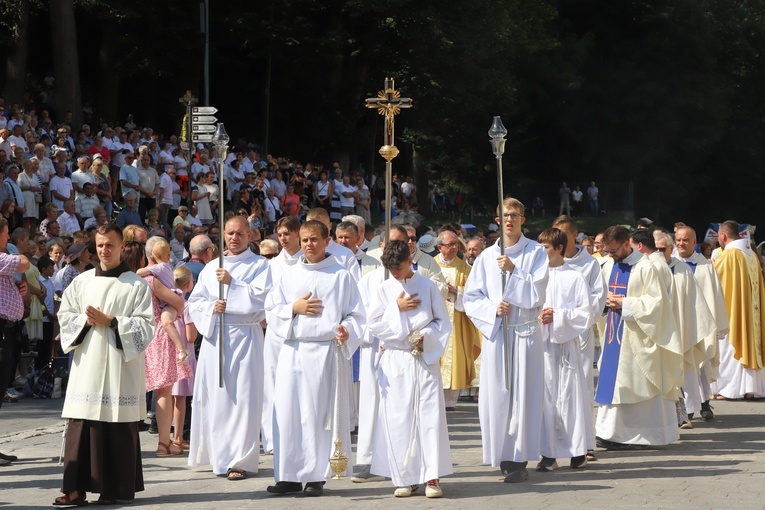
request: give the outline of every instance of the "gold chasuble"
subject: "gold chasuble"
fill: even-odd
[[[476,377],[475,362],[481,351],[481,334],[466,315],[462,306],[462,295],[471,267],[464,260],[457,257],[447,265],[439,254],[435,260],[441,268],[443,275],[447,282],[457,288],[458,294],[448,292],[446,305],[453,328],[441,361],[441,371],[444,388],[453,390],[469,388]]]
[[[730,324],[728,340],[734,351],[734,356],[744,367],[756,370],[765,367],[763,356],[765,337],[763,330],[765,326],[765,308],[762,301],[765,296],[762,271],[758,260],[754,255],[750,255],[739,249],[731,248],[723,250],[716,262],[715,267],[719,276]]]

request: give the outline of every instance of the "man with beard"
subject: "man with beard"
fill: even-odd
[[[603,240],[605,252],[611,256],[602,269],[608,288],[606,301],[607,315],[600,374],[595,399],[599,404],[596,426],[597,442],[599,446],[612,449],[624,449],[636,445],[666,445],[679,438],[676,420],[675,404],[682,379],[683,347],[677,334],[669,296],[656,268],[648,258],[630,246],[630,234],[623,226],[612,226],[605,231]],[[649,367],[650,373],[643,373],[643,367]]]

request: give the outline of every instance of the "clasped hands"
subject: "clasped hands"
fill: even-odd
[[[112,315],[108,315],[102,312],[99,307],[87,306],[85,311],[87,319],[86,320],[86,324],[90,326],[94,326],[98,325],[103,326],[110,326],[111,322],[114,317]]]
[[[609,292],[607,296],[606,307],[615,310],[621,310],[623,306],[623,301],[625,296],[616,295],[616,294]]]

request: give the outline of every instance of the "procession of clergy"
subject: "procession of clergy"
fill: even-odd
[[[480,371],[479,411],[484,463],[501,468],[505,483],[528,480],[527,462],[537,462],[537,472],[552,471],[564,457],[575,470],[594,460],[593,448],[630,449],[669,444],[679,438],[678,426],[699,412],[703,420],[713,419],[709,397],[763,397],[763,282],[759,261],[733,222],[722,223],[718,237],[724,250],[714,265],[694,250],[696,235],[685,226],[672,235],[614,226],[605,230],[597,259],[576,243],[576,221],[563,215],[535,241],[523,236],[524,205],[507,197],[497,220],[504,233],[504,254],[500,242],[486,248],[470,265],[458,255],[461,241],[456,233],[445,229],[438,234],[439,254],[432,258],[417,248],[414,230],[392,225],[388,242],[366,252],[359,248],[365,222],[349,217],[336,228],[337,243],[330,238],[331,223],[325,209],[311,209],[305,223],[286,216],[275,225],[282,252],[269,261],[248,250],[246,218],[234,217],[226,222],[223,269],[215,259],[205,266],[189,299],[190,315],[203,338],[194,388],[189,465],[211,465],[214,473],[236,481],[257,472],[260,452],[273,453],[275,484],[267,488],[269,493],[321,496],[338,438],[346,456],[351,457],[351,429],[358,423],[357,458],[345,470],[355,483],[391,479],[398,498],[420,491],[433,498],[443,495],[438,479],[453,473],[445,411],[455,405],[460,390],[473,386]],[[154,326],[150,293],[139,278],[104,261],[100,246],[118,230],[95,236],[102,265],[85,275],[91,283],[67,288],[61,305],[62,347],[75,353],[69,388],[63,414],[70,424],[98,430],[65,457],[64,497],[56,506],[83,505],[88,490],[116,500],[131,500],[143,487],[137,422],[145,416],[142,355]],[[603,345],[597,391],[592,383],[596,341]],[[98,463],[97,474],[90,460],[100,455],[120,462]]]

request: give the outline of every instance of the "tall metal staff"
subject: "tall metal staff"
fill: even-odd
[[[394,144],[394,121],[395,115],[399,114],[402,108],[412,108],[412,98],[402,98],[399,91],[395,89],[394,78],[385,78],[384,90],[378,92],[378,97],[366,99],[366,107],[377,109],[379,114],[385,116],[384,145],[379,149],[379,153],[386,161],[385,184],[385,242],[388,243],[390,230],[391,216],[392,182],[392,160],[400,153]]]
[[[227,155],[228,145],[230,138],[225,129],[223,123],[218,123],[216,132],[213,138],[213,143],[215,147],[218,167],[219,195],[218,193],[219,207],[219,220],[220,224],[219,243],[218,249],[219,253],[219,267],[224,268],[224,230],[225,226],[224,199],[224,182],[225,160]],[[218,344],[219,366],[219,387],[223,389],[224,383],[224,376],[223,372],[224,358],[224,312],[219,315],[219,335]],[[219,299],[224,300],[224,284],[219,282]]]
[[[504,214],[503,202],[504,198],[502,167],[502,157],[504,153],[507,131],[501,120],[500,116],[494,116],[492,125],[488,133],[491,139],[492,149],[496,159],[497,169],[498,200],[499,204],[498,208],[500,227],[500,234],[499,238],[501,255],[505,255]],[[511,400],[512,398],[512,389],[510,373],[510,365],[513,360],[510,351],[509,326],[507,314],[502,317],[502,327],[504,336],[505,352],[504,373],[506,390],[511,391]],[[507,282],[507,272],[503,270],[501,273],[502,279],[502,291],[503,293]]]

